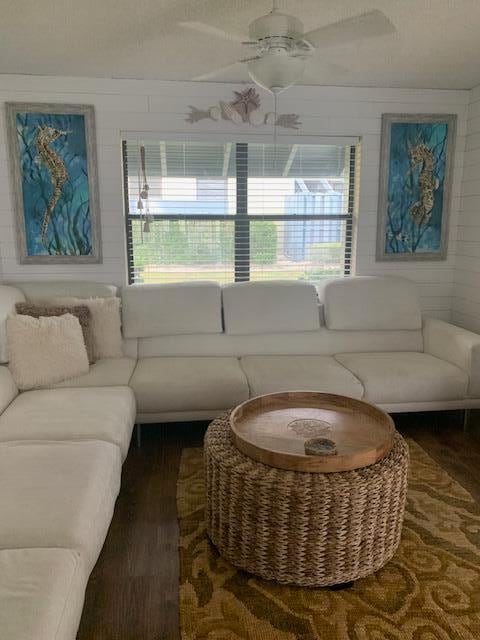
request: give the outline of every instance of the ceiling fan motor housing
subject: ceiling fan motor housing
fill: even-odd
[[[293,16],[287,15],[274,10],[270,13],[257,19],[250,24],[249,29],[249,35],[252,40],[263,40],[269,38],[277,38],[282,37],[290,38],[294,40],[300,38],[303,33],[303,25],[300,20]]]

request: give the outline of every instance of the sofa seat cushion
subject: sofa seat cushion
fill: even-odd
[[[143,414],[148,413],[213,410],[226,409],[234,406],[248,399],[248,383],[238,361],[235,357],[156,357],[140,359],[131,380],[131,384],[136,396],[138,412]]]
[[[241,359],[241,364],[249,384],[251,396],[255,396],[270,393],[294,390],[304,390],[338,394],[360,399],[363,395],[363,387],[351,372],[339,364],[332,356],[280,356],[246,356]]]
[[[89,368],[89,372],[83,375],[69,379],[57,384],[51,386],[52,388],[73,387],[94,387],[117,386],[128,386],[133,372],[135,368],[136,360],[129,357],[124,357],[120,358],[108,358],[99,360]]]
[[[78,552],[63,548],[53,549],[38,548],[34,549],[8,549],[0,550],[0,637],[11,640],[66,640],[75,638],[81,614],[87,576]]]
[[[118,446],[122,453],[122,459],[126,458],[136,414],[135,396],[129,387],[100,387],[91,389],[81,388],[30,391],[19,395],[0,417],[0,442],[34,440],[70,441],[97,440],[109,442]]]
[[[466,394],[468,385],[468,374],[458,367],[428,354],[413,352],[377,352],[375,353],[348,353],[335,355],[337,361],[350,370],[361,382],[365,389],[364,399],[379,404],[454,400],[464,398]]]
[[[5,366],[0,365],[0,414],[6,409],[15,398],[18,394],[18,389],[8,368]]]
[[[96,441],[80,442],[4,443],[0,444],[0,512],[2,516],[2,524],[0,528],[0,549],[36,547],[52,548],[57,547],[69,548],[80,552],[88,573],[93,568],[103,544],[113,513],[114,504],[120,487],[121,457],[119,447],[106,442]]]

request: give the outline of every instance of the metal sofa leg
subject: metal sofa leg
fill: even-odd
[[[141,424],[137,423],[135,426],[136,436],[136,444],[139,449],[141,446]]]
[[[463,425],[463,430],[466,431],[468,430],[468,427],[470,419],[471,413],[471,409],[468,408],[464,410]]]

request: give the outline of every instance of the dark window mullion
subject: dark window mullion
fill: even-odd
[[[303,215],[291,214],[274,214],[266,216],[262,214],[252,214],[247,216],[249,221],[258,220],[263,221],[267,219],[270,221],[296,221],[302,219],[314,221],[325,220],[323,221],[340,220],[346,220],[351,218],[351,214],[323,214],[313,215],[307,214]],[[206,221],[218,220],[229,221],[234,221],[236,216],[221,214],[150,214],[151,220],[176,220],[187,221],[191,220]],[[130,214],[131,220],[140,219],[139,215]]]
[[[350,146],[349,169],[348,198],[348,209],[349,217],[346,221],[345,240],[344,267],[344,275],[347,276],[351,274],[352,243],[353,233],[353,219],[355,195],[355,180],[356,158],[356,145]]]
[[[235,237],[234,241],[235,253],[235,281],[237,282],[250,280],[250,223],[248,217],[248,143],[238,143],[235,145],[236,153],[236,203],[235,226]]]
[[[124,201],[125,215],[126,237],[127,265],[127,272],[128,284],[133,284],[134,282],[133,246],[132,225],[132,218],[130,214],[129,201],[128,169],[127,150],[127,141],[123,139],[122,144],[123,170],[124,187]]]
[[[320,221],[318,220],[328,221],[347,220],[351,218],[351,215],[336,214],[318,215],[300,214],[302,215],[248,215],[248,221],[278,221],[282,222],[291,221]],[[234,215],[214,214],[210,215],[184,214],[179,215],[173,214],[150,214],[150,218],[156,221],[216,221],[231,222],[236,220]],[[139,215],[129,214],[128,217],[131,221],[138,221],[142,218]]]

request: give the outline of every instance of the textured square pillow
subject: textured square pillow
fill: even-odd
[[[123,357],[120,306],[120,299],[116,297],[102,298],[91,298],[85,299],[65,297],[60,297],[41,302],[51,305],[73,306],[84,305],[90,309],[91,315],[91,327],[93,335],[93,348],[95,360],[106,358],[114,358]]]
[[[7,347],[9,358],[9,367],[13,377],[19,389],[24,390],[51,385],[69,378],[85,374],[89,371],[89,364],[81,327],[78,318],[70,314],[60,316],[35,318],[25,315],[13,315],[8,317],[6,326],[7,334]]]
[[[66,306],[53,306],[41,305],[24,302],[25,303],[17,303],[15,307],[18,314],[31,316],[35,318],[44,317],[61,316],[69,313],[78,318],[81,327],[89,361],[90,363],[94,363],[94,340],[93,331],[91,325],[91,311],[86,305]]]

